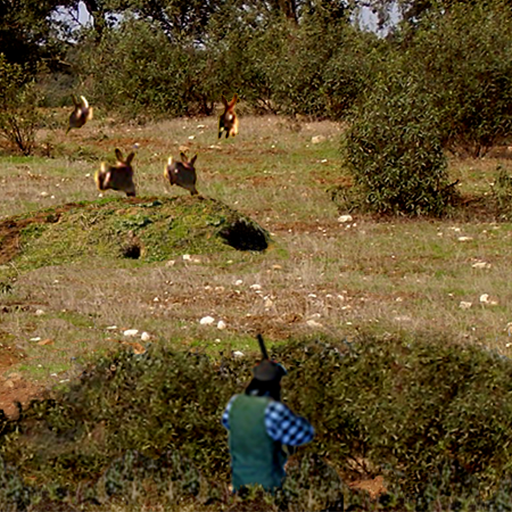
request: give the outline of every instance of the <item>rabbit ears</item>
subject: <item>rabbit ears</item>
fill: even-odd
[[[116,147],[115,152],[116,158],[118,162],[123,164],[130,165],[136,153],[132,152],[127,156],[126,160],[124,160],[122,153],[118,148],[117,149]]]
[[[189,162],[189,160],[185,153],[181,151],[180,156],[183,163],[186,163],[192,166],[194,165],[197,158],[197,153]]]
[[[72,100],[76,108],[77,107],[86,109],[89,108],[89,104],[84,95],[80,96],[80,102],[75,95],[72,95]]]
[[[224,96],[222,96],[222,101],[226,109],[230,109],[234,108],[235,104],[237,103],[238,97],[237,93],[236,92],[233,96],[232,100],[228,103],[228,102]]]

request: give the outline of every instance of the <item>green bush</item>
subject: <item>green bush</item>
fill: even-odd
[[[512,438],[512,362],[486,349],[458,345],[442,337],[429,335],[412,340],[397,338],[376,339],[365,337],[352,341],[335,342],[319,339],[293,342],[277,347],[273,356],[284,363],[290,374],[283,380],[283,400],[312,422],[317,437],[291,459],[285,486],[274,498],[253,493],[229,510],[261,510],[262,498],[270,510],[318,510],[345,497],[345,506],[359,506],[361,510],[403,511],[507,510],[512,484],[510,465]],[[253,359],[225,359],[220,363],[200,353],[176,353],[164,347],[153,346],[142,356],[124,352],[100,360],[66,391],[55,393],[55,399],[32,403],[16,422],[1,419],[0,504],[3,511],[18,505],[21,510],[39,501],[57,503],[65,501],[80,506],[82,510],[94,510],[94,502],[105,506],[120,501],[134,507],[149,503],[177,507],[185,499],[196,510],[218,510],[230,507],[228,438],[220,423],[220,415],[231,394],[241,391],[250,377]],[[389,489],[377,505],[365,495],[348,489],[339,476],[349,480],[362,476],[384,475]]]
[[[350,208],[355,202],[361,208],[381,214],[429,215],[440,216],[446,212],[454,196],[454,191],[448,180],[446,160],[442,150],[438,124],[438,114],[431,103],[428,93],[419,83],[418,78],[401,69],[402,62],[398,59],[389,67],[395,69],[394,73],[389,73],[369,91],[361,105],[356,111],[353,122],[344,135],[342,150],[345,164],[354,179],[354,186],[346,203],[339,206]]]
[[[512,17],[509,6],[499,1],[474,4],[470,9],[458,2],[446,10],[436,10],[426,17],[411,40],[406,36],[402,48],[406,53],[409,67],[428,88],[434,104],[439,113],[441,138],[443,146],[454,151],[481,157],[495,144],[502,141],[509,135],[512,128],[512,43],[510,36],[512,29]]]
[[[110,110],[117,110],[129,117],[144,117],[149,118],[158,114],[165,113],[170,116],[179,116],[194,112],[198,107],[195,94],[203,61],[201,52],[183,42],[179,45],[170,41],[162,32],[155,29],[150,22],[129,17],[121,22],[119,26],[104,31],[101,41],[97,43],[94,32],[84,37],[83,48],[78,66],[84,77],[90,76],[91,97],[96,102],[105,106]]]
[[[0,135],[8,141],[12,146],[26,155],[30,155],[35,145],[35,137],[39,122],[39,116],[37,111],[39,96],[34,79],[27,81],[24,69],[21,65],[9,63],[1,52],[0,54]]]
[[[498,166],[495,180],[492,186],[492,191],[496,212],[496,219],[500,221],[512,221],[512,178],[503,167]]]

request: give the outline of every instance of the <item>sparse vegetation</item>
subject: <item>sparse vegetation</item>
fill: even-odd
[[[344,505],[364,511],[510,511],[511,379],[512,296],[507,276],[512,272],[511,177],[511,20],[509,7],[496,0],[480,5],[410,1],[393,4],[405,17],[382,38],[355,25],[362,2],[191,2],[183,0],[142,2],[49,0],[8,5],[0,22],[0,185],[0,416],[0,509],[8,511],[173,512],[312,511]],[[315,425],[316,439],[291,458],[284,490],[272,496],[252,488],[246,497],[230,495],[226,436],[218,419],[230,395],[242,390],[256,359],[255,333],[262,332],[276,356],[290,371],[283,388],[286,401]],[[110,187],[94,188],[94,174],[115,148],[135,156],[133,167],[137,197],[127,199]],[[162,172],[170,154],[198,155],[195,197],[165,182]],[[237,96],[240,128],[237,138],[217,139],[220,98]],[[88,96],[96,114],[87,124],[66,134],[71,94]],[[72,28],[79,5],[88,8],[95,24]],[[369,2],[385,21],[392,2]]]

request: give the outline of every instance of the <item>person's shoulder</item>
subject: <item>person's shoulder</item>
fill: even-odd
[[[279,414],[289,414],[292,412],[291,411],[288,406],[279,401],[277,401],[272,399],[268,399],[268,403],[266,409],[269,412],[271,412]]]

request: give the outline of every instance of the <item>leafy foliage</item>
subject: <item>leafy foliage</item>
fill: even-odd
[[[495,181],[492,187],[493,197],[495,203],[497,220],[506,221],[512,221],[512,178],[503,167],[498,167],[496,175]]]
[[[429,15],[418,32],[414,34],[412,45],[407,35],[404,42],[407,53],[408,66],[428,89],[433,103],[438,112],[441,141],[445,148],[478,156],[482,156],[495,144],[504,140],[512,128],[512,46],[509,35],[512,28],[512,18],[509,7],[498,1],[487,4],[477,4],[468,10],[466,5],[458,4],[445,13],[437,13]]]
[[[25,155],[31,154],[35,144],[35,136],[38,125],[38,118],[37,105],[39,97],[34,81],[26,81],[25,70],[21,65],[9,63],[4,55],[0,53],[0,135]]]
[[[46,0],[36,1],[20,0],[16,1],[0,1],[0,49],[8,62],[24,66],[27,73],[27,78],[33,78],[40,64],[44,61],[52,71],[59,68],[62,64],[63,46],[58,34],[65,34],[68,29],[67,22],[71,17],[61,16],[56,18],[54,14],[61,8],[68,8],[78,3],[74,0]]]
[[[453,195],[453,190],[449,183],[439,134],[437,113],[433,107],[426,91],[418,83],[416,78],[401,70],[399,61],[395,75],[390,73],[369,92],[358,110],[351,126],[344,135],[344,153],[346,165],[354,177],[355,187],[351,192],[354,197],[361,196],[360,204],[373,212],[415,215],[427,214],[439,216],[446,212]]]
[[[334,343],[327,340],[304,340],[277,347],[273,355],[290,370],[283,387],[284,401],[314,424],[317,438],[292,458],[284,489],[273,498],[256,492],[238,502],[238,510],[255,510],[256,503],[291,510],[321,508],[340,500],[365,510],[377,510],[365,495],[349,490],[339,479],[338,473],[349,479],[362,473],[370,477],[382,473],[388,483],[388,494],[380,499],[386,510],[458,510],[461,505],[481,510],[501,506],[511,489],[510,460],[512,409],[509,399],[512,373],[510,361],[484,349],[459,346],[445,339],[428,336],[415,340],[362,338],[353,342]],[[228,500],[229,464],[226,437],[218,419],[231,394],[241,391],[251,372],[251,359],[223,359],[220,363],[201,353],[180,353],[156,344],[140,355],[122,352],[104,357],[84,372],[81,379],[46,401],[33,402],[17,421],[3,419],[1,453],[9,476],[0,480],[0,495],[5,504],[28,504],[40,496],[52,496],[53,502],[76,500],[84,507],[90,502],[106,504],[121,498],[126,503],[178,503],[181,499],[194,500],[196,510],[216,510]]]

